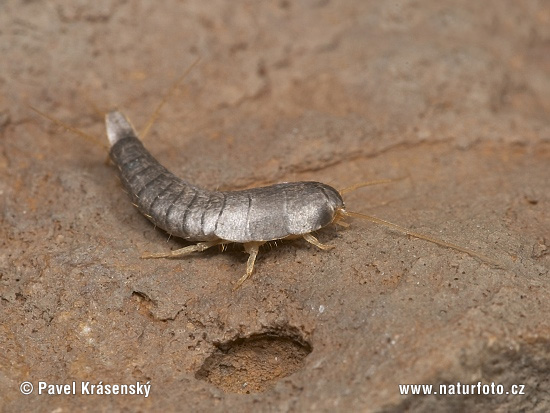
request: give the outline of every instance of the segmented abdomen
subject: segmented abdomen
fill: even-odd
[[[136,207],[156,225],[171,234],[192,241],[210,241],[219,239],[234,242],[266,241],[280,239],[293,235],[306,234],[326,226],[333,220],[336,210],[344,205],[340,195],[333,187],[317,182],[302,182],[286,183],[240,191],[219,192],[202,189],[175,176],[159,163],[144,147],[137,137],[132,133],[118,139],[112,146],[110,156],[119,169],[121,180]]]
[[[194,241],[204,241],[218,239],[213,230],[216,224],[211,225],[213,215],[219,215],[223,198],[220,194],[197,187],[175,176],[158,162],[144,147],[137,137],[130,136],[119,140],[111,149],[110,156],[119,169],[119,173],[122,183],[128,192],[133,202],[143,214],[159,227],[176,236]]]

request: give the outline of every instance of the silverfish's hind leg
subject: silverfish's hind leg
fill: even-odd
[[[325,244],[321,243],[318,239],[309,233],[305,234],[303,234],[303,238],[308,242],[323,250],[329,250],[335,247],[334,245]]]
[[[204,242],[200,242],[194,245],[189,246],[179,249],[171,251],[167,253],[146,253],[142,254],[141,259],[157,258],[163,258],[183,256],[195,252],[201,252],[211,247],[216,245],[223,244],[225,241],[218,240],[216,241]]]
[[[246,272],[237,282],[234,288],[235,291],[237,289],[252,275],[256,258],[259,250],[259,247],[265,243],[263,242],[250,242],[248,243],[244,243],[244,247],[246,252],[250,254],[247,263]]]

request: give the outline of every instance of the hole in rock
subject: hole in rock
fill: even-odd
[[[261,392],[270,388],[279,380],[294,373],[303,367],[305,357],[313,350],[310,345],[294,337],[271,334],[262,334],[236,340],[219,345],[217,350],[207,358],[196,374],[196,378],[213,384],[225,391],[244,394]]]

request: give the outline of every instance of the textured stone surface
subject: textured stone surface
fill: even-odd
[[[0,3],[0,192],[1,196],[0,261],[0,392],[5,411],[135,410],[182,410],[339,411],[516,410],[545,411],[550,410],[550,179],[550,9],[547,3],[534,1],[381,2],[377,1],[155,1],[40,2],[7,0]],[[162,251],[186,245],[156,229],[132,208],[100,146],[87,142],[36,116],[26,102],[106,142],[100,113],[117,105],[141,129],[167,89],[198,55],[203,58],[164,108],[145,144],[173,172],[205,187],[231,189],[292,180],[317,180],[342,188],[365,180],[406,177],[394,183],[361,189],[345,196],[349,207],[479,251],[503,263],[498,269],[466,255],[354,219],[348,229],[328,228],[317,235],[338,248],[323,252],[300,240],[261,250],[253,279],[234,293],[231,286],[244,272],[246,256],[238,246],[175,260],[140,261],[142,251]],[[25,380],[60,384],[85,381],[120,384],[151,381],[151,396],[21,396],[18,385]],[[526,384],[524,396],[402,396],[398,384],[475,383]]]

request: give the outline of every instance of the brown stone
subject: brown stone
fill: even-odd
[[[489,1],[412,2],[352,1],[153,1],[43,2],[4,0],[0,6],[0,243],[0,403],[6,411],[176,411],[550,411],[550,185],[550,8],[545,2]],[[200,55],[202,60],[168,101],[144,143],[175,174],[208,188],[233,189],[291,180],[319,180],[340,189],[366,180],[405,178],[346,194],[346,206],[480,252],[501,263],[501,269],[462,253],[354,219],[349,228],[329,228],[316,234],[321,241],[337,246],[324,252],[303,241],[283,242],[261,250],[253,277],[234,293],[232,286],[244,272],[247,255],[237,246],[173,260],[139,260],[143,251],[163,251],[187,245],[154,228],[129,202],[103,149],[37,116],[26,103],[107,143],[100,113],[117,106],[141,129],[172,83]],[[150,396],[37,395],[39,380],[51,384],[131,384],[151,382]],[[456,392],[479,382],[483,385],[524,385],[524,395],[401,395],[399,384],[445,384]],[[19,393],[23,380],[35,386],[32,396]]]

